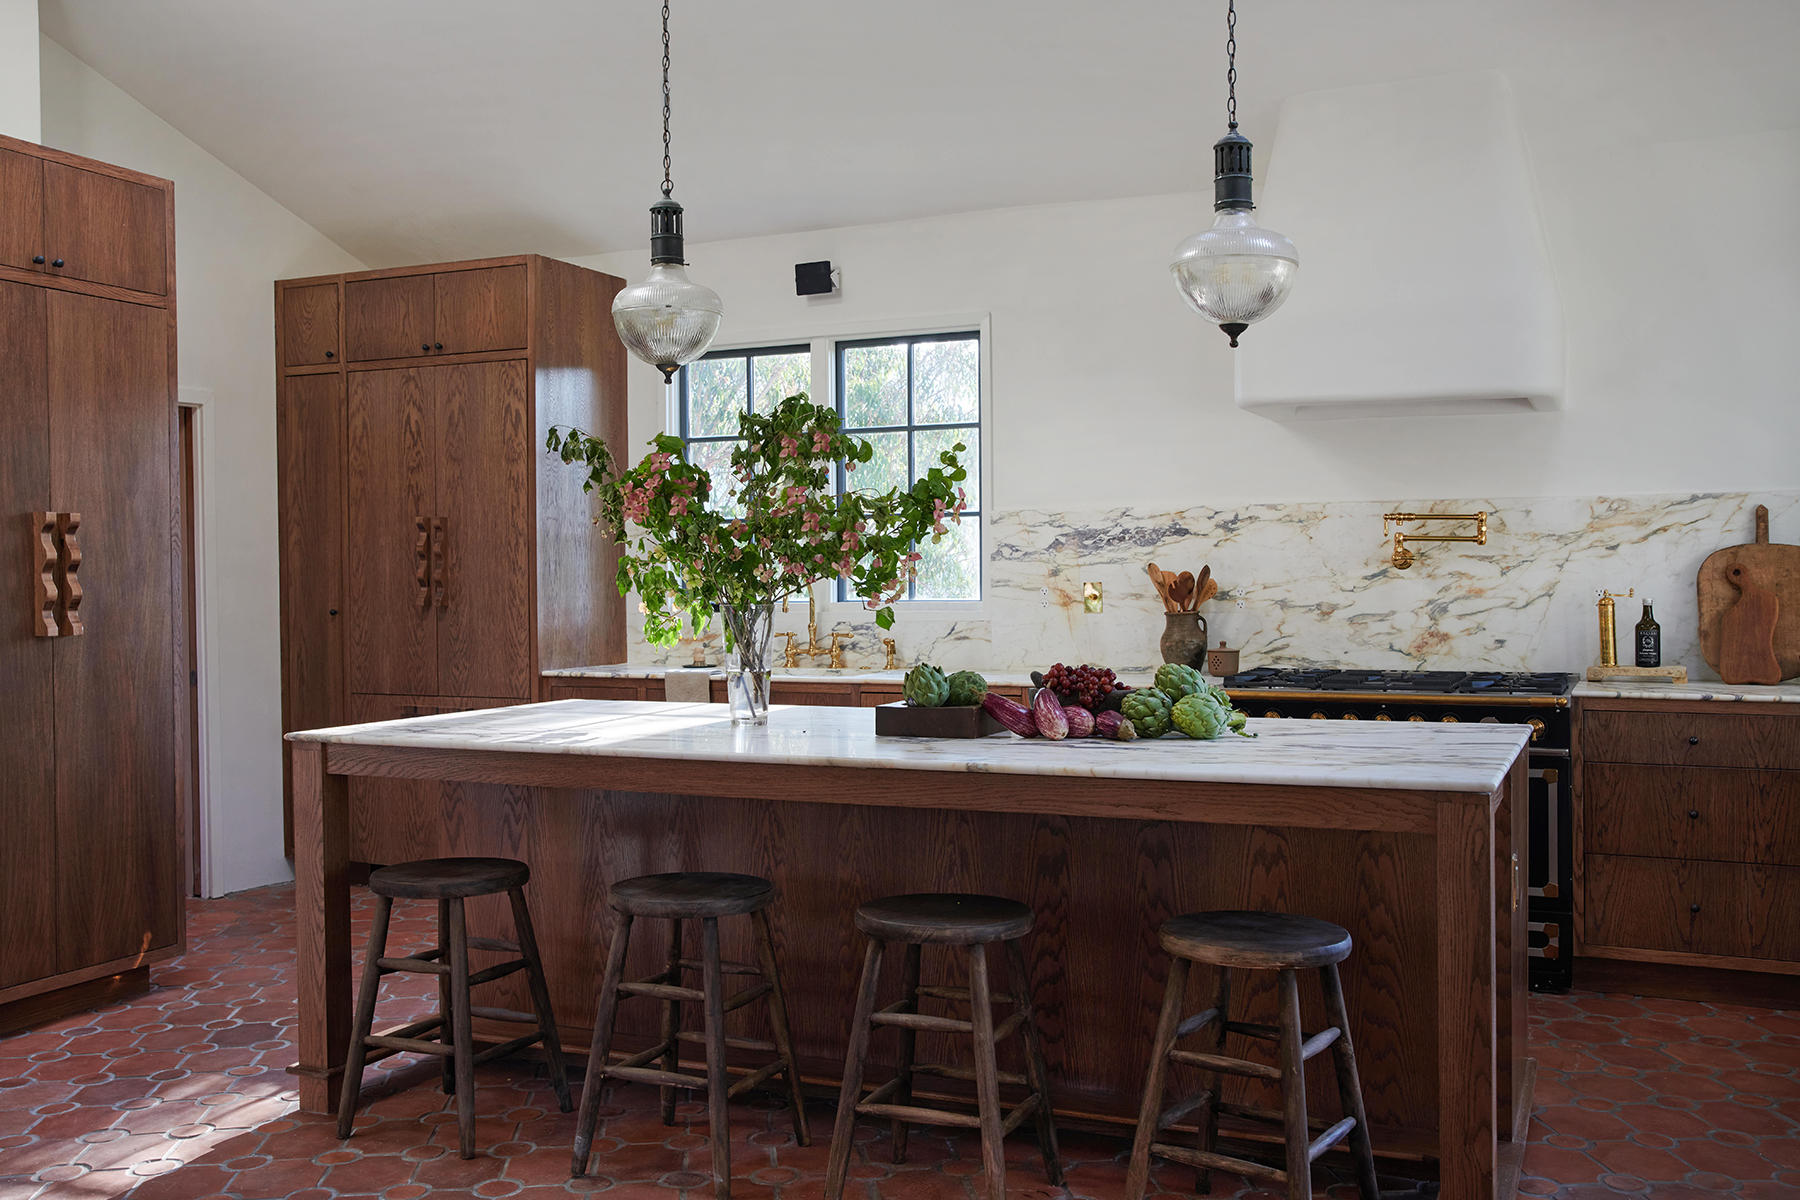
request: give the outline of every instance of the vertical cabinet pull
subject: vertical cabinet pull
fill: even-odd
[[[447,609],[448,568],[447,563],[447,517],[434,517],[431,524],[432,566],[431,574],[433,598],[437,607]]]
[[[431,543],[427,518],[419,515],[415,520],[416,531],[415,546],[415,578],[417,586],[416,598],[420,609],[430,608],[431,599]]]
[[[59,514],[52,512],[35,512],[31,514],[33,536],[33,560],[36,567],[31,579],[34,637],[54,637],[60,634],[57,611],[60,589],[59,557],[56,542],[57,519]]]
[[[60,588],[59,621],[61,633],[65,636],[78,636],[86,632],[79,612],[83,593],[77,574],[82,562],[82,554],[77,535],[81,522],[81,514],[64,512],[58,515],[57,527],[58,531]]]

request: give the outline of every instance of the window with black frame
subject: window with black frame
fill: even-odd
[[[731,498],[730,455],[739,442],[739,417],[746,412],[768,413],[783,398],[811,390],[811,347],[807,345],[785,346],[713,352],[684,367],[680,374],[680,433],[690,463],[705,468],[713,480],[711,506],[730,516],[739,512]]]
[[[976,331],[838,342],[835,357],[837,403],[845,432],[872,443],[876,455],[847,478],[840,466],[838,486],[879,492],[895,486],[906,488],[938,462],[939,454],[960,442],[967,448],[958,455],[968,474],[964,484],[968,506],[959,525],[952,525],[939,542],[921,542],[917,576],[909,586],[905,600],[972,601],[981,599],[980,338]],[[848,581],[839,581],[838,598],[849,602]]]

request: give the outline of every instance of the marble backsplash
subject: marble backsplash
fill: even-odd
[[[903,664],[926,660],[951,668],[1024,670],[1063,660],[1138,669],[1157,663],[1165,614],[1144,570],[1149,560],[1176,572],[1210,565],[1221,590],[1203,609],[1214,646],[1222,639],[1242,651],[1241,666],[1334,665],[1384,669],[1582,670],[1599,659],[1595,594],[1600,587],[1652,597],[1663,632],[1664,664],[1685,664],[1695,679],[1716,679],[1699,654],[1694,575],[1713,550],[1753,539],[1753,509],[1766,503],[1774,541],[1800,541],[1800,492],[1508,499],[1503,497],[1204,507],[1161,512],[1004,510],[988,514],[986,598],[967,613],[900,609],[893,635]],[[1393,511],[1489,513],[1489,543],[1417,543],[1418,561],[1405,572],[1392,567],[1381,514]],[[881,633],[859,608],[835,604],[820,609],[820,630],[854,630],[845,661],[856,668],[882,665]],[[631,662],[683,664],[693,649],[649,647],[633,628]],[[1636,599],[1618,603],[1620,661],[1630,661],[1630,629],[1642,612]],[[1081,594],[1087,581],[1103,585],[1104,612],[1085,613]],[[776,618],[776,629],[804,629],[804,607]],[[1467,523],[1448,523],[1411,532],[1468,532]]]

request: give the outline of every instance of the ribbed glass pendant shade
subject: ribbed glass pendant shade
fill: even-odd
[[[617,332],[630,353],[660,369],[668,379],[678,367],[702,357],[719,330],[723,312],[721,300],[713,290],[689,280],[683,265],[676,263],[654,263],[648,278],[642,283],[622,289],[611,306]]]
[[[1184,240],[1176,249],[1170,268],[1182,296],[1195,311],[1216,325],[1241,327],[1235,332],[1228,328],[1234,347],[1241,328],[1266,318],[1280,307],[1291,290],[1298,268],[1297,250],[1287,237],[1259,226],[1248,209],[1228,208],[1217,211],[1213,226]]]

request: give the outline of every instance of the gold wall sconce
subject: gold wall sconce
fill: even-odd
[[[1400,527],[1409,522],[1419,522],[1430,520],[1471,521],[1475,523],[1475,533],[1462,535],[1434,535],[1419,533],[1408,534],[1400,528],[1395,529],[1391,560],[1394,567],[1401,570],[1408,569],[1416,559],[1415,553],[1407,547],[1407,541],[1464,542],[1485,545],[1487,541],[1487,513],[1482,511],[1471,514],[1442,514],[1395,512],[1384,514],[1384,537],[1389,521]]]

